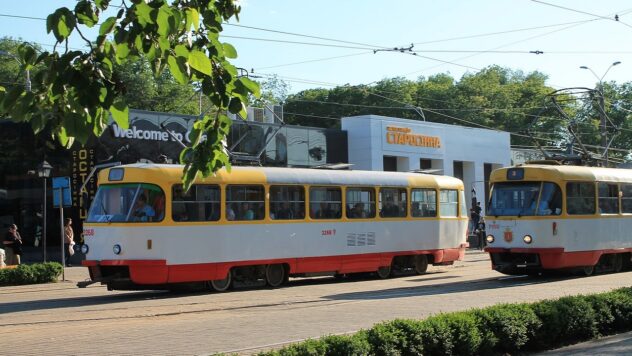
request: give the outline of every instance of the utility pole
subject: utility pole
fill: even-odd
[[[601,81],[599,84],[599,99],[598,97],[599,105],[600,126],[601,144],[602,148],[603,146],[604,151],[605,167],[608,167],[608,158],[609,156],[608,151],[607,126],[605,108],[605,104],[603,88],[603,84]]]
[[[590,67],[586,66],[580,66],[580,69],[586,69],[590,71],[598,80],[598,87],[597,87],[599,96],[598,99],[600,122],[600,126],[601,146],[603,147],[604,151],[605,166],[608,167],[608,150],[607,127],[607,116],[605,110],[604,88],[603,84],[603,80],[606,75],[611,68],[622,63],[619,61],[615,61],[610,65],[600,78]]]

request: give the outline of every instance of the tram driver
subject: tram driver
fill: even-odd
[[[134,221],[145,222],[152,221],[155,215],[155,211],[151,206],[147,204],[147,196],[143,193],[138,196],[136,204],[133,215],[134,217]]]

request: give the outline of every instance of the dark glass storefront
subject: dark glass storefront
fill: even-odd
[[[197,117],[131,110],[129,129],[122,129],[112,123],[99,139],[94,139],[84,147],[77,144],[70,150],[63,149],[44,134],[34,136],[28,125],[0,120],[0,226],[5,228],[13,222],[19,226],[26,245],[33,246],[42,226],[43,179],[37,176],[36,168],[44,159],[54,167],[51,176],[71,176],[73,207],[64,209],[64,216],[73,218],[76,240],[80,243],[81,221],[87,216],[79,189],[95,165],[110,162],[132,163],[139,162],[158,162],[162,155],[166,157],[168,163],[177,163],[182,147],[176,139],[188,144],[188,133]],[[251,156],[261,152],[261,164],[267,166],[310,167],[331,163],[348,163],[347,132],[339,130],[303,127],[255,122],[234,121],[226,144],[242,156]],[[47,240],[49,246],[59,246],[61,238],[58,209],[53,209],[50,178],[48,182],[47,217]],[[93,178],[85,187],[90,199],[94,195],[97,181]],[[162,129],[161,125],[174,134],[170,135]]]

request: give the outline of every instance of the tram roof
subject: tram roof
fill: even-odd
[[[406,172],[392,172],[349,170],[331,170],[299,168],[265,167],[253,167],[233,166],[230,173],[223,168],[218,171],[215,176],[210,176],[206,178],[198,177],[195,183],[224,183],[249,184],[260,183],[276,184],[349,185],[392,186],[396,187],[417,186],[455,188],[463,188],[463,182],[455,177]],[[125,181],[162,182],[173,184],[181,181],[184,165],[156,164],[137,163],[112,168],[125,168]],[[99,182],[107,182],[110,168],[101,171]]]
[[[489,178],[494,181],[505,181],[507,176],[507,170],[514,168],[524,168],[525,170],[523,181],[532,180],[541,180],[546,179],[576,181],[600,181],[623,182],[632,182],[632,170],[628,169],[597,167],[578,166],[556,165],[526,164],[510,167],[506,167],[495,170]]]

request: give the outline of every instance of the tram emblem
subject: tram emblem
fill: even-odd
[[[513,233],[510,228],[507,227],[504,232],[504,240],[507,242],[511,242],[513,238]]]

